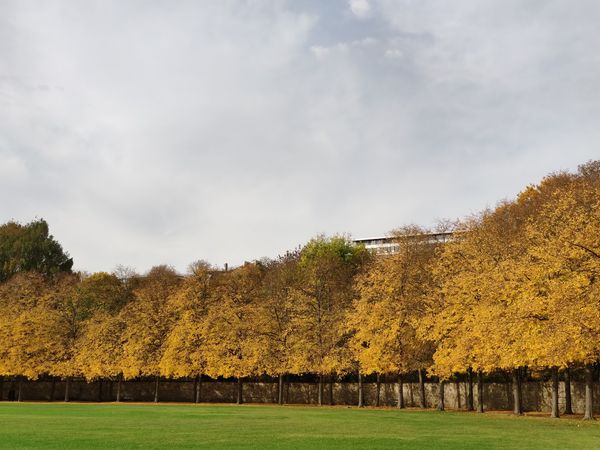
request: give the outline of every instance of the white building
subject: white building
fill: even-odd
[[[396,237],[390,236],[383,236],[385,237],[366,238],[353,240],[354,243],[359,244],[363,244],[365,248],[377,254],[385,255],[386,254],[395,254],[399,249],[400,245]],[[454,232],[440,232],[436,233],[423,234],[411,236],[405,236],[405,238],[412,239],[410,238],[421,240],[427,243],[435,244],[438,243],[447,243],[452,237]]]

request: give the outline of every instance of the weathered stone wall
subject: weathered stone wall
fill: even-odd
[[[74,379],[70,384],[70,400],[75,401],[114,401],[116,397],[117,383],[106,381],[90,383]],[[525,411],[551,411],[551,383],[529,381],[522,384]],[[201,382],[201,402],[227,403],[236,401],[237,383],[233,381],[211,381]],[[487,410],[512,410],[512,392],[510,383],[485,383],[484,388],[484,403]],[[195,383],[191,381],[161,381],[159,387],[159,400],[166,402],[193,402]],[[248,403],[276,403],[278,387],[276,382],[245,382],[243,389],[244,401]],[[299,404],[316,404],[319,386],[315,383],[293,382],[286,384],[284,391],[286,403]],[[122,383],[121,397],[122,401],[150,402],[154,400],[154,381],[128,381]],[[52,390],[52,381],[22,381],[22,401],[49,401]],[[445,386],[445,399],[446,409],[466,409],[467,383],[447,382]],[[358,383],[334,383],[333,390],[334,404],[355,405],[358,400]],[[395,406],[397,402],[397,383],[382,383],[380,393],[380,406]],[[572,404],[575,413],[583,413],[585,384],[578,382],[571,382]],[[419,407],[419,387],[417,383],[404,383],[403,390],[406,407]],[[16,399],[18,381],[3,381],[0,400]],[[435,407],[437,403],[439,384],[435,383],[425,383],[427,407]],[[375,405],[376,391],[376,383],[363,383],[364,401],[366,406]],[[57,380],[54,384],[54,400],[59,401],[64,398],[65,382]],[[559,388],[559,402],[563,411],[565,400],[564,385],[561,381]],[[329,404],[329,385],[325,383],[323,399],[325,404]],[[594,387],[594,398],[600,398],[600,386],[596,383]],[[478,402],[476,384],[474,388],[475,406]],[[595,410],[600,413],[600,402],[596,402]]]

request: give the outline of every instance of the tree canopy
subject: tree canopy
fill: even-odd
[[[397,252],[377,257],[345,236],[317,236],[298,250],[273,259],[249,262],[225,271],[200,260],[184,276],[167,266],[157,266],[142,276],[120,269],[116,273],[70,274],[72,260],[50,234],[43,219],[23,226],[13,222],[0,226],[0,375],[33,378],[44,376],[99,378],[174,377],[244,377],[312,374],[321,380],[359,371],[364,374],[400,374],[423,370],[443,381],[461,374],[506,372],[512,374],[518,403],[518,381],[524,370],[542,372],[584,367],[591,381],[592,367],[600,357],[600,161],[581,165],[576,173],[552,173],[514,198],[453,224],[453,237],[445,244],[432,239],[431,231],[411,225],[391,232]]]
[[[49,228],[46,220],[40,219],[23,225],[13,221],[0,225],[0,282],[5,281],[17,272],[36,272],[46,275],[54,274],[58,272],[70,272],[74,261],[49,232]]]

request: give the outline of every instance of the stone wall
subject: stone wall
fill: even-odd
[[[117,383],[106,381],[89,383],[79,380],[72,380],[70,386],[70,400],[75,401],[114,401],[116,397]],[[53,391],[53,400],[59,401],[64,399],[65,381],[55,381],[53,390],[51,381],[22,381],[22,401],[49,401]],[[525,411],[551,411],[551,383],[529,381],[522,384]],[[237,385],[235,381],[211,381],[201,383],[201,402],[228,403],[236,401]],[[487,410],[512,410],[512,392],[510,383],[485,383],[484,388],[484,403]],[[194,398],[195,381],[161,381],[159,387],[159,400],[166,402],[192,402]],[[248,403],[276,403],[278,387],[276,382],[245,382],[243,389],[244,401]],[[284,391],[286,403],[299,404],[313,404],[317,403],[318,387],[317,383],[294,382],[286,384]],[[122,401],[150,402],[154,400],[154,381],[128,381],[122,383],[121,397]],[[466,403],[467,383],[447,382],[445,386],[445,403],[447,409],[465,409]],[[334,384],[333,389],[334,404],[355,405],[358,400],[358,383],[344,382]],[[381,383],[380,406],[395,406],[397,401],[397,383]],[[583,413],[585,384],[578,382],[571,382],[572,404],[575,413]],[[419,407],[419,387],[417,383],[405,383],[403,389],[406,407]],[[17,398],[18,382],[3,380],[0,400],[9,400]],[[435,383],[425,383],[427,407],[435,407],[437,403],[439,384]],[[364,401],[366,406],[374,406],[376,397],[376,383],[363,383]],[[565,399],[564,385],[561,381],[559,388],[559,402],[563,411]],[[329,385],[325,383],[323,399],[325,404],[329,404]],[[594,398],[600,398],[600,386],[597,382],[594,387]],[[477,405],[477,390],[474,384],[475,405]],[[596,402],[595,411],[600,412],[600,402]]]

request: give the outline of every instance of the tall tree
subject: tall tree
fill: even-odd
[[[230,271],[216,274],[211,292],[214,296],[213,307],[209,308],[204,324],[205,348],[208,375],[215,377],[234,377],[238,379],[237,403],[243,403],[242,381],[244,377],[261,374],[266,369],[262,351],[267,345],[263,326],[264,311],[261,304],[261,289],[264,269],[261,263],[245,263],[244,265]]]
[[[0,226],[0,282],[4,281],[16,273],[33,271],[48,275],[60,272],[70,272],[73,264],[72,258],[63,250],[61,245],[49,233],[49,228],[46,220],[40,219],[25,225],[14,222],[9,222]]]
[[[586,365],[586,374],[591,373],[591,366],[597,362],[600,351],[600,307],[598,303],[600,296],[600,208],[600,160],[579,166],[578,172],[561,183],[544,205],[536,221],[530,223],[527,229],[530,246],[526,263],[531,267],[525,292],[527,299],[527,314],[537,318],[535,339],[532,346],[545,366],[551,367],[555,378],[557,367],[567,368],[572,365]],[[586,404],[585,418],[593,418],[591,377],[587,375]],[[549,176],[542,185],[551,183],[557,176]],[[557,396],[555,384],[553,395]]]
[[[349,314],[347,324],[353,334],[350,345],[362,373],[392,373],[400,375],[415,370],[426,369],[430,365],[433,348],[430,342],[418,335],[417,329],[425,312],[426,299],[433,289],[430,266],[438,244],[432,240],[427,231],[415,226],[409,226],[393,232],[398,249],[398,253],[375,259],[357,280],[356,285],[357,297]],[[399,385],[399,404],[403,404],[402,392]]]
[[[123,308],[121,315],[126,325],[123,335],[123,374],[125,378],[132,378],[140,376],[155,376],[155,384],[154,401],[158,402],[160,367],[160,362],[163,355],[164,345],[173,324],[174,313],[169,306],[169,297],[175,294],[180,284],[180,278],[174,270],[166,266],[156,266],[150,270],[134,293],[134,299]]]
[[[205,339],[206,321],[209,307],[214,298],[211,294],[211,280],[215,271],[209,264],[202,261],[190,265],[190,273],[181,284],[176,293],[170,297],[169,307],[175,314],[174,324],[164,344],[164,351],[160,363],[160,370],[163,375],[173,377],[196,377],[198,381],[206,371],[206,358]],[[196,386],[194,401],[199,402],[201,398],[200,386]]]
[[[78,288],[78,294],[82,303],[88,307],[91,313],[76,344],[75,364],[79,372],[89,380],[101,380],[105,378],[118,381],[117,400],[120,400],[120,391],[123,367],[123,337],[126,325],[120,313],[123,308],[132,298],[131,286],[128,281],[129,277],[122,279],[113,274],[97,273],[83,279]]]
[[[266,272],[263,282],[264,310],[264,329],[266,333],[267,345],[264,349],[264,358],[267,373],[278,378],[278,403],[283,404],[284,377],[293,370],[292,361],[292,349],[290,341],[290,336],[293,331],[292,326],[293,320],[296,313],[293,294],[298,285],[298,268],[299,252],[290,252],[273,261],[268,261],[265,266]]]
[[[436,343],[433,372],[444,379],[456,372],[466,372],[470,369],[487,372],[499,369],[514,370],[517,374],[518,368],[531,362],[523,351],[522,334],[525,320],[512,312],[512,305],[519,301],[518,288],[522,280],[515,271],[515,260],[525,252],[523,236],[524,224],[528,218],[515,203],[505,202],[492,211],[487,211],[462,225],[463,232],[456,234],[454,241],[446,245],[437,261],[434,271],[439,288],[439,295],[431,297],[429,305],[430,315],[422,322],[422,332],[429,335]],[[515,411],[521,412],[520,390],[516,390]]]
[[[45,299],[51,294],[46,279],[37,273],[19,273],[6,282],[0,284],[0,374],[5,375],[36,379],[41,375],[50,371],[53,357],[56,353],[56,348],[54,344],[56,340],[55,331],[51,326],[52,321],[48,320],[48,309],[45,304]]]
[[[36,377],[40,372],[39,367],[40,361],[33,362],[33,355],[26,351],[25,347],[28,339],[24,339],[36,331],[29,326],[22,327],[22,323],[28,315],[25,315],[36,306],[46,290],[46,280],[38,273],[19,273],[6,282],[0,284],[0,375],[11,376],[24,375],[27,371],[29,376]]]
[[[52,284],[52,289],[42,305],[45,319],[45,327],[53,337],[47,348],[54,350],[46,356],[51,364],[49,372],[52,375],[66,378],[65,401],[70,401],[70,377],[81,375],[76,360],[77,343],[83,334],[86,323],[92,315],[94,306],[86,296],[80,295],[78,291],[79,277],[74,275],[58,276]]]
[[[347,345],[349,334],[344,324],[347,313],[352,304],[353,296],[352,281],[368,259],[369,255],[364,246],[354,245],[349,239],[339,236],[328,238],[320,236],[307,243],[301,251],[298,267],[300,280],[295,293],[295,301],[298,313],[294,319],[294,332],[290,337],[294,359],[292,363],[298,372],[313,372],[319,377],[318,394],[318,403],[323,404],[323,380],[325,375],[332,375],[337,372],[343,372],[351,369],[351,356]]]
[[[569,334],[563,326],[566,316],[555,308],[548,293],[548,282],[555,278],[555,267],[544,267],[540,260],[548,257],[549,244],[543,240],[554,233],[549,228],[565,229],[558,224],[569,216],[556,205],[556,200],[569,198],[571,176],[567,174],[555,174],[546,178],[539,185],[527,187],[515,201],[502,203],[494,211],[487,211],[467,223],[466,232],[458,234],[453,242],[446,246],[437,263],[436,272],[441,294],[431,308],[434,312],[426,324],[438,344],[434,359],[436,372],[445,376],[470,368],[486,371],[503,369],[511,372],[513,379],[514,413],[521,414],[523,410],[521,387],[522,366],[537,369],[565,367],[567,363],[565,347]],[[555,217],[555,221],[550,228],[543,225],[551,217]],[[535,253],[536,239],[543,243],[538,252],[545,256]]]

